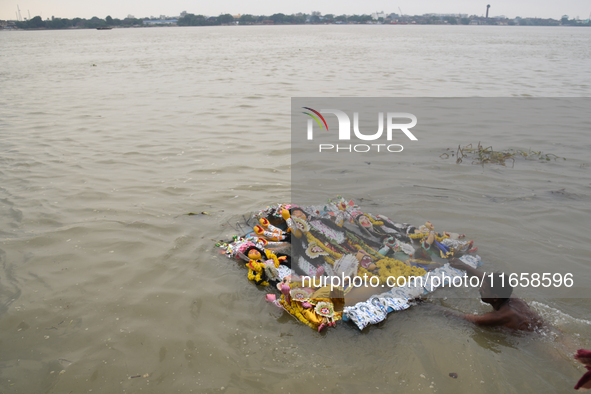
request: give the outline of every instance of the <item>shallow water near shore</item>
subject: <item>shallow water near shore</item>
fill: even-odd
[[[214,242],[232,237],[251,212],[291,198],[290,98],[323,96],[380,97],[588,97],[591,93],[591,29],[457,26],[260,26],[248,27],[177,28],[4,32],[0,33],[0,313],[0,391],[7,393],[92,393],[335,392],[569,392],[584,371],[569,354],[579,347],[591,348],[590,287],[581,285],[581,298],[556,298],[541,289],[528,288],[515,291],[558,330],[546,333],[518,334],[481,328],[437,314],[421,305],[390,315],[385,322],[362,331],[347,323],[320,335],[263,301],[266,291],[249,283],[243,266],[219,254]],[[439,229],[464,233],[478,245],[484,270],[511,270],[513,260],[536,272],[557,272],[561,262],[578,268],[574,281],[590,279],[588,232],[591,171],[589,134],[565,130],[543,134],[515,129],[490,136],[485,128],[472,131],[450,129],[442,138],[420,140],[420,145],[376,165],[392,167],[390,183],[353,194],[363,207],[417,225],[429,220]],[[470,165],[439,157],[446,149],[477,142],[499,149],[534,149],[568,159],[546,162],[517,160],[514,167]],[[483,313],[491,309],[479,301],[476,289],[441,289],[432,301],[466,313]]]

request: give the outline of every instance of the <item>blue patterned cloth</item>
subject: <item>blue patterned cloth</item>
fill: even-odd
[[[400,287],[395,287],[384,293],[370,297],[367,301],[357,303],[356,305],[344,308],[343,320],[352,320],[360,330],[371,324],[376,324],[384,320],[388,313],[410,308],[409,300],[413,299],[432,292],[438,288],[447,284],[455,277],[460,277],[464,276],[464,271],[453,268],[448,264],[445,265],[427,273],[423,277]],[[464,263],[476,268],[483,264],[479,256],[465,255],[460,258]],[[438,276],[439,280],[430,278]]]

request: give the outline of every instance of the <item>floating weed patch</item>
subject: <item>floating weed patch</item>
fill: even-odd
[[[528,151],[511,149],[500,151],[495,151],[492,146],[484,147],[479,142],[476,148],[473,144],[469,144],[463,147],[459,144],[455,155],[452,148],[446,149],[452,153],[444,152],[439,158],[446,159],[456,156],[456,164],[461,164],[464,160],[469,161],[473,164],[481,165],[488,164],[496,164],[506,166],[507,161],[510,161],[513,168],[515,163],[515,158],[523,158],[527,160],[544,162],[561,159],[566,160],[566,158],[560,157],[554,154],[548,153],[544,153],[541,151],[532,151],[530,148]]]

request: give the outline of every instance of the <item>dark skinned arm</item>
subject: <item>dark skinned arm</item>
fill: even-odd
[[[504,326],[511,322],[510,316],[505,313],[501,311],[495,311],[480,315],[465,315],[457,316],[463,319],[471,322],[477,325],[484,326]]]
[[[503,311],[495,311],[480,315],[464,314],[459,312],[453,311],[444,307],[439,306],[435,306],[435,309],[439,309],[442,310],[444,315],[449,316],[456,317],[468,321],[477,325],[484,326],[503,326],[511,322],[511,320],[509,315]]]

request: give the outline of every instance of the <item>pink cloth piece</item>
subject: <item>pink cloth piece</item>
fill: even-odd
[[[266,300],[269,302],[274,302],[276,299],[276,295],[272,294],[267,294],[266,296]]]
[[[574,388],[576,390],[582,389],[586,390],[591,389],[591,351],[583,349],[579,349],[574,356],[575,359],[585,365],[585,367],[588,371],[581,378],[577,383]]]

